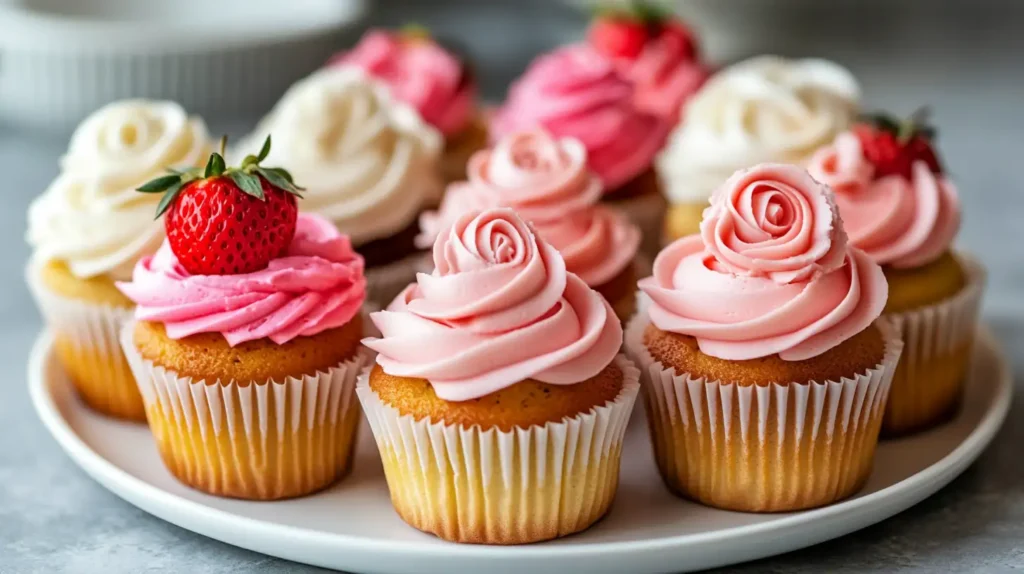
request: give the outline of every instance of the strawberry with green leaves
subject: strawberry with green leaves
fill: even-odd
[[[852,130],[860,142],[863,155],[874,167],[875,178],[879,178],[890,175],[898,175],[908,180],[912,178],[912,166],[917,161],[924,161],[933,173],[940,174],[944,172],[934,149],[933,142],[936,132],[928,123],[929,109],[922,108],[906,119],[898,119],[883,113],[867,115]]]
[[[660,42],[671,46],[673,53],[681,60],[691,61],[697,59],[697,43],[691,31],[684,23],[677,19],[666,9],[652,3],[640,1],[634,1],[624,5],[615,5],[599,9],[588,31],[588,42],[600,52],[609,58],[631,60],[637,59],[649,43]]]
[[[258,155],[246,156],[239,167],[226,167],[223,152],[226,139],[222,141],[221,152],[211,154],[204,170],[196,168],[184,171],[170,170],[169,174],[146,183],[138,188],[139,193],[164,193],[157,209],[157,217],[164,215],[166,234],[171,248],[180,263],[189,273],[199,275],[222,275],[248,273],[265,268],[272,259],[282,256],[287,250],[295,233],[298,210],[297,203],[302,188],[296,186],[290,174],[282,168],[265,167],[260,164],[271,151],[271,139],[268,135]]]

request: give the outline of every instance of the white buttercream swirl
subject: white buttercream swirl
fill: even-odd
[[[689,102],[684,116],[657,162],[658,171],[669,199],[675,203],[705,202],[714,190],[736,171],[767,162],[805,165],[815,150],[831,141],[855,120],[861,91],[852,73],[837,64],[821,59],[790,60],[773,56],[761,56],[731,66],[714,75]]]
[[[206,127],[201,119],[189,116],[179,104],[166,101],[126,100],[106,105],[85,119],[72,135],[68,151],[61,160],[61,173],[43,194],[30,205],[28,239],[40,258],[63,260],[75,276],[86,278],[107,274],[118,280],[129,277],[136,260],[157,250],[163,235],[163,222],[154,218],[160,194],[141,194],[134,189],[149,180],[164,175],[167,167],[190,167],[200,165],[207,160],[211,147]]]
[[[243,142],[233,155],[257,152],[267,134],[273,137],[272,151],[264,164],[286,168],[291,172],[297,184],[305,188],[300,208],[319,213],[329,219],[357,245],[395,234],[414,222],[424,203],[437,198],[443,189],[439,173],[442,138],[436,130],[422,120],[414,108],[391,98],[386,87],[357,68],[342,66],[322,69],[292,86],[250,137]]]

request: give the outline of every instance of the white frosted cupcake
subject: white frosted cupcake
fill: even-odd
[[[163,222],[154,218],[159,196],[135,192],[136,187],[164,173],[166,167],[194,167],[205,161],[211,148],[206,126],[200,119],[189,116],[177,103],[130,100],[113,103],[91,114],[74,132],[67,152],[61,161],[61,173],[41,196],[30,205],[27,240],[35,250],[27,272],[27,281],[54,336],[57,353],[84,401],[97,410],[110,415],[137,420],[145,420],[143,404],[118,344],[118,330],[135,305],[115,288],[114,281],[130,277],[133,266],[141,257],[155,252],[163,237]]]
[[[372,299],[386,303],[411,280],[416,269],[409,256],[415,253],[414,238],[418,232],[417,219],[422,208],[436,201],[443,188],[440,165],[443,143],[439,132],[423,121],[414,108],[391,98],[385,86],[354,67],[334,67],[321,70],[293,85],[250,137],[245,139],[233,152],[236,160],[245,154],[256,154],[268,134],[273,136],[274,145],[267,161],[286,168],[305,187],[300,209],[322,214],[348,236],[366,261]]]
[[[853,75],[838,64],[818,59],[789,60],[773,56],[761,56],[731,66],[714,75],[690,101],[681,122],[672,134],[668,145],[657,160],[657,171],[670,204],[665,223],[665,240],[669,241],[698,232],[701,215],[712,192],[737,170],[766,162],[806,164],[816,149],[829,142],[855,120],[861,91]]]

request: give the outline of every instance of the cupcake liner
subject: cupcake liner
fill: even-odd
[[[986,277],[984,269],[976,260],[962,255],[957,255],[967,278],[966,286],[957,295],[943,302],[906,312],[885,315],[899,331],[906,345],[894,377],[882,429],[883,436],[898,436],[930,427],[945,420],[954,413],[959,404],[971,355]]]
[[[326,371],[312,375],[260,382],[216,381],[195,380],[159,366],[141,356],[133,342],[134,322],[128,322],[121,331],[121,342],[145,403],[150,426],[162,458],[169,471],[185,484],[206,493],[244,499],[271,500],[305,495],[327,487],[344,476],[350,469],[360,416],[354,392],[357,375],[372,359],[372,353],[362,348],[351,358]]]
[[[639,387],[639,371],[621,354],[615,360],[625,376],[624,388],[614,400],[562,421],[504,432],[494,428],[485,430],[416,419],[382,403],[369,386],[369,368],[360,375],[357,392],[379,448],[394,507],[402,519],[414,527],[453,542],[492,544],[519,544],[547,540],[584,530],[606,514],[617,488],[623,437]]]
[[[368,299],[382,308],[386,308],[396,296],[411,283],[415,281],[416,273],[423,270],[423,254],[418,252],[388,264],[366,268],[364,272],[367,280],[367,287]]]
[[[750,512],[792,511],[824,505],[852,495],[867,481],[893,373],[903,347],[896,329],[884,320],[877,323],[885,339],[885,355],[879,366],[852,377],[804,384],[778,384],[747,386],[692,377],[660,363],[644,348],[643,333],[650,320],[642,313],[632,319],[626,330],[626,350],[640,368],[646,410],[657,464],[665,484],[675,493],[713,507]]]
[[[625,214],[627,218],[639,227],[642,233],[641,252],[653,259],[659,251],[666,207],[666,199],[659,193],[648,193],[642,195],[609,201],[608,203]]]
[[[39,262],[32,262],[26,273],[27,283],[45,321],[53,333],[55,349],[65,370],[82,400],[96,411],[118,418],[145,422],[145,410],[142,399],[120,346],[119,337],[121,327],[133,317],[133,309],[116,307],[72,299],[56,293],[43,283],[39,274]]]

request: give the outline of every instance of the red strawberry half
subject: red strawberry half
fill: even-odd
[[[611,58],[632,60],[638,57],[648,43],[656,40],[666,42],[684,59],[691,60],[697,57],[697,43],[691,30],[681,21],[673,17],[671,13],[656,4],[640,1],[634,1],[626,5],[599,9],[588,31],[588,42],[600,52]]]
[[[876,177],[883,177],[889,175],[899,175],[907,179],[912,178],[912,166],[917,161],[924,161],[933,173],[942,173],[942,168],[934,148],[933,141],[936,131],[927,123],[928,113],[927,108],[923,108],[903,121],[886,114],[875,114],[866,116],[854,127],[853,131],[860,141],[865,158],[874,165]]]
[[[269,135],[259,154],[247,156],[240,167],[226,167],[222,151],[211,155],[204,171],[196,169],[171,174],[151,181],[138,188],[141,193],[165,193],[157,209],[157,218],[166,212],[165,227],[170,247],[183,267],[190,273],[200,275],[223,275],[247,273],[265,268],[272,259],[282,256],[287,250],[295,233],[298,210],[296,202],[300,189],[284,169],[260,166],[270,151],[271,141]]]

